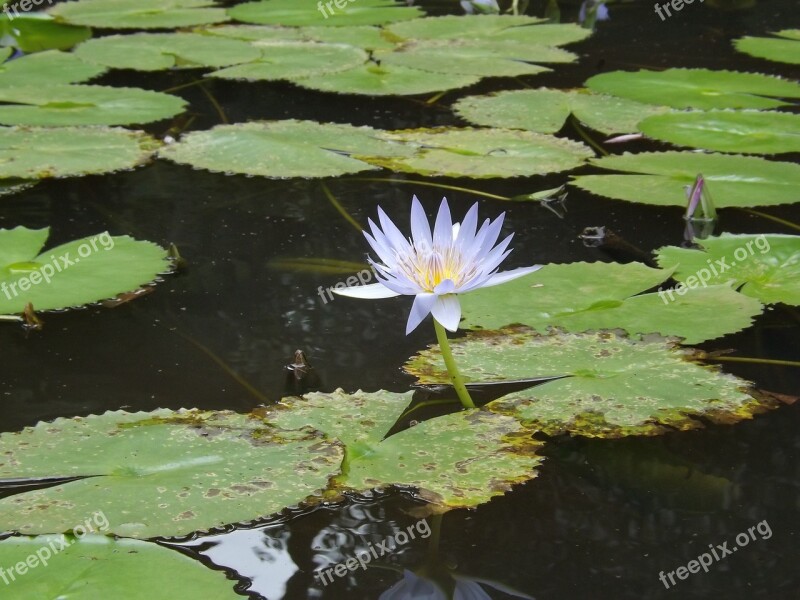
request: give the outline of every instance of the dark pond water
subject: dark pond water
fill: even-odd
[[[302,348],[322,378],[322,389],[406,390],[412,381],[398,369],[405,359],[434,340],[433,328],[421,327],[407,338],[403,333],[410,302],[406,298],[369,302],[339,298],[324,305],[316,291],[340,280],[340,276],[290,271],[275,264],[277,259],[323,257],[363,262],[367,248],[362,236],[335,210],[315,181],[278,181],[208,173],[158,161],[131,173],[49,182],[0,202],[0,226],[52,227],[51,245],[106,230],[166,244],[173,241],[190,264],[187,272],[167,278],[152,295],[112,310],[96,308],[46,318],[46,330],[29,336],[16,327],[0,327],[0,430],[13,431],[42,420],[114,410],[196,407],[246,411],[263,402],[230,375],[233,370],[272,402],[284,393],[286,363]],[[438,555],[460,575],[495,580],[542,600],[570,598],[799,598],[800,472],[800,409],[788,406],[741,425],[625,441],[555,440],[538,478],[476,510],[449,512],[440,521]],[[336,563],[418,521],[407,513],[417,505],[410,497],[394,494],[379,498],[366,498],[189,544],[216,565],[235,568],[268,600],[314,598],[376,598],[400,578],[389,569],[360,570],[325,587],[314,581],[312,570],[328,561]],[[716,10],[697,2],[663,23],[648,2],[616,5],[591,39],[572,47],[583,60],[523,81],[530,86],[575,87],[595,73],[609,70],[690,66],[757,71],[797,77],[798,71],[734,53],[729,40],[799,25],[797,2],[762,1],[743,11]],[[536,263],[609,260],[601,251],[585,248],[577,236],[586,226],[607,225],[645,251],[681,241],[683,225],[678,208],[656,208],[601,199],[572,189],[564,220],[538,205],[481,200],[484,216],[507,212],[506,229],[517,233],[509,267]],[[448,95],[432,106],[414,99],[379,99],[312,93],[289,85],[213,82],[208,86],[231,123],[255,119],[303,118],[393,129],[459,123],[447,106],[462,95],[522,87],[522,81],[492,80]],[[380,207],[405,224],[411,195],[416,192],[431,214],[443,193],[433,188],[343,178],[326,182],[352,217],[362,224]],[[751,330],[703,345],[707,349],[736,348],[742,356],[799,360],[798,319],[781,308],[765,313]],[[667,589],[658,576],[691,560],[765,521],[747,546]],[[726,364],[726,369],[774,392],[798,394],[800,373],[787,367]],[[446,180],[451,184],[509,196],[562,185],[566,174],[511,181]],[[723,210],[720,223],[726,231],[792,233],[777,224],[741,211]],[[162,90],[193,81],[190,73],[149,76],[116,73],[103,81]],[[206,129],[220,122],[220,115],[196,86],[179,91],[197,114],[191,128]],[[396,567],[418,568],[428,553],[432,536],[407,543],[385,563]],[[478,198],[468,192],[447,192],[455,216]],[[767,212],[798,222],[798,209],[784,206]],[[564,20],[574,19],[578,6],[563,5]],[[162,136],[171,125],[163,123],[149,129]],[[510,598],[507,593],[490,591],[492,598]],[[531,14],[542,14],[543,6],[531,5]]]

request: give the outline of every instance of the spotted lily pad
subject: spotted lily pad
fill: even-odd
[[[485,406],[491,411],[515,417],[548,434],[568,433],[593,437],[614,437],[661,434],[671,429],[688,429],[701,427],[700,418],[723,423],[732,423],[745,419],[772,406],[771,401],[753,398],[748,382],[691,361],[692,352],[663,339],[639,340],[604,331],[576,334],[553,331],[547,334],[539,334],[523,327],[499,331],[475,333],[451,342],[453,353],[466,382],[487,382],[525,379],[560,375],[565,377],[503,396]],[[421,352],[406,363],[405,369],[423,384],[445,384],[450,378],[436,346]]]
[[[668,246],[658,250],[657,259],[660,265],[667,267],[676,267],[675,278],[685,283],[687,287],[696,287],[699,273],[711,283],[731,283],[745,295],[756,298],[767,304],[782,303],[800,306],[800,236],[770,234],[766,235],[742,235],[724,234],[720,236],[696,241],[703,250],[690,249]]]
[[[227,579],[224,573],[207,568],[199,562],[178,552],[154,543],[130,539],[116,539],[96,534],[81,537],[50,534],[33,537],[13,537],[0,541],[0,562],[5,568],[7,598],[69,598],[73,600],[93,600],[97,598],[123,598],[127,600],[151,600],[155,598],[206,597],[234,600],[241,597],[234,592],[233,583]],[[105,514],[94,510],[72,525],[80,526],[88,520],[93,527],[104,522],[100,515]],[[24,574],[17,570],[18,563],[23,565]]]
[[[334,27],[358,25],[378,25],[406,19],[414,19],[422,14],[421,10],[392,0],[355,0],[323,1],[321,9],[317,2],[299,2],[295,0],[263,0],[240,4],[229,9],[228,13],[233,19],[247,23],[288,26],[317,26],[321,25]]]
[[[108,412],[103,415],[56,420],[17,432],[0,434],[0,478],[83,477],[77,480],[34,491],[23,492],[0,500],[0,528],[27,534],[69,530],[101,507],[109,524],[106,532],[133,538],[185,535],[191,532],[264,517],[301,502],[327,486],[328,478],[337,473],[344,454],[339,444],[325,440],[312,432],[277,431],[264,425],[261,420],[230,412],[172,411],[162,409],[149,413]]]
[[[383,437],[411,400],[411,392],[401,394],[385,392],[345,394],[341,389],[331,394],[315,393],[299,398],[286,398],[266,411],[264,416],[270,422],[281,427],[294,428],[306,425],[344,443],[347,449],[347,460],[341,476],[336,479],[335,490],[361,492],[395,486],[417,488],[420,496],[432,504],[435,511],[477,506],[509,490],[512,485],[532,479],[542,459],[533,453],[541,444],[529,438],[532,432],[521,426],[517,420],[479,410],[471,410],[427,420],[387,438]]]
[[[91,37],[91,30],[86,27],[78,27],[56,22],[53,17],[44,13],[20,13],[12,18],[7,14],[0,15],[0,36],[5,44],[9,44],[27,53],[35,53],[53,49],[66,50]]]
[[[684,186],[693,184],[698,174],[702,174],[718,208],[735,206],[742,207],[784,204],[800,201],[800,165],[786,162],[770,161],[757,157],[689,152],[661,152],[616,155],[590,160],[592,164],[605,169],[629,172],[623,175],[590,175],[574,177],[573,184],[589,192],[612,198],[648,204],[686,206]]]
[[[142,132],[113,128],[74,128],[0,127],[0,178],[12,178],[35,179],[105,173],[125,169],[131,169],[146,161],[159,145],[157,141]]]
[[[724,152],[736,152],[750,154],[773,154],[795,152],[800,152],[800,115],[770,111],[696,111],[694,112],[679,112],[648,117],[641,122],[638,127],[646,136],[679,145]]]
[[[0,88],[0,112],[0,123],[10,125],[26,125],[54,127],[76,125],[122,125],[139,124],[162,120],[183,112],[187,103],[181,98],[167,94],[143,89],[89,85],[51,85],[47,86]]]
[[[27,55],[4,62],[0,67],[0,90],[16,86],[50,86],[82,82],[89,80],[105,72],[105,67],[85,62],[73,54],[54,50]]]
[[[58,3],[47,12],[61,21],[72,24],[111,29],[169,29],[223,22],[229,20],[224,9],[216,7],[213,0],[79,0],[74,2]]]
[[[164,249],[150,242],[135,240],[127,236],[111,236],[107,233],[80,239],[43,251],[49,229],[36,230],[18,227],[10,230],[0,229],[0,314],[18,314],[24,311],[26,304],[31,303],[37,311],[72,308],[111,298],[154,282],[160,275],[172,269]]]
[[[800,64],[800,29],[785,30],[775,33],[776,37],[758,37],[746,36],[733,41],[736,49],[752,56],[778,62],[793,64]]]
[[[569,140],[525,131],[497,129],[441,129],[411,130],[388,133],[383,137],[419,146],[420,150],[413,155],[382,160],[378,163],[395,170],[419,173],[428,176],[439,176],[481,178],[528,176],[569,170],[579,166],[594,153],[583,144]]]
[[[257,122],[218,126],[210,130],[189,133],[179,143],[163,148],[161,156],[179,163],[210,170],[278,178],[297,177],[327,177],[377,168],[363,160],[367,157],[387,157],[413,154],[414,149],[402,144],[385,140],[380,137],[381,132],[372,128],[338,124],[324,124],[308,121],[287,120],[271,122]]]
[[[75,49],[74,53],[85,61],[117,69],[132,69],[150,71],[174,68],[188,68],[221,67],[253,61],[261,57],[261,51],[244,41],[194,33],[140,33],[129,35],[115,35],[92,39],[82,44]]]
[[[676,108],[712,109],[741,108],[767,109],[787,105],[780,98],[800,98],[800,83],[766,75],[731,71],[700,69],[667,69],[663,71],[646,71],[630,72],[618,71],[596,75],[586,81],[586,86],[592,91],[609,94],[648,104],[664,105]]]
[[[593,129],[607,134],[635,132],[638,122],[647,116],[667,112],[667,108],[653,106],[615,97],[580,90],[566,91],[541,88],[534,90],[510,90],[484,96],[469,96],[461,99],[454,106],[454,111],[469,122],[482,126],[524,129],[542,133],[555,133],[561,129],[570,114]]]
[[[664,290],[647,293],[642,292],[660,285],[671,275],[672,270],[653,269],[638,263],[573,263],[547,265],[538,271],[500,286],[477,290],[461,296],[463,326],[469,328],[499,329],[512,324],[523,324],[542,332],[553,326],[572,332],[603,329],[622,329],[630,333],[655,333],[683,338],[684,343],[693,344],[745,329],[763,309],[761,302],[745,297],[718,281],[700,285],[678,295]]]

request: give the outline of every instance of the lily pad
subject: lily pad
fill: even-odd
[[[710,283],[732,283],[744,295],[756,298],[767,304],[782,303],[800,306],[800,236],[770,234],[754,235],[742,235],[725,234],[696,241],[703,250],[667,246],[658,250],[657,259],[660,265],[676,267],[675,278],[690,286],[701,270]]]
[[[12,19],[6,14],[0,15],[0,36],[5,44],[10,44],[26,53],[35,53],[47,50],[66,50],[91,37],[91,30],[86,27],[79,27],[56,22],[53,17],[44,13],[21,13]]]
[[[411,400],[412,392],[401,394],[385,392],[345,394],[341,389],[331,394],[315,393],[299,398],[286,398],[266,411],[265,418],[280,427],[293,428],[307,425],[343,442],[347,448],[347,461],[334,489],[341,491],[362,492],[396,486],[417,488],[420,496],[432,504],[437,512],[454,508],[474,507],[508,491],[512,485],[532,479],[542,459],[533,453],[542,444],[530,438],[531,432],[514,419],[478,410],[471,410],[427,420],[383,440],[384,436]]]
[[[752,154],[773,154],[795,152],[800,152],[800,115],[770,111],[705,111],[701,112],[684,112],[652,116],[645,119],[639,124],[639,128],[646,136],[679,145],[724,152],[736,152]]]
[[[551,327],[558,327],[571,332],[605,329],[622,329],[631,334],[652,333],[683,338],[683,343],[694,344],[745,329],[763,309],[760,302],[744,297],[725,285],[702,286],[677,295],[666,291],[641,293],[662,284],[673,271],[649,268],[639,263],[572,263],[547,265],[538,271],[500,286],[476,290],[460,297],[464,319],[462,326],[469,328],[499,329],[512,324],[522,324],[542,332]]]
[[[213,0],[80,0],[57,4],[47,11],[59,20],[70,24],[112,29],[168,29],[224,22],[230,19],[223,8],[217,8]]]
[[[785,30],[775,33],[776,37],[760,37],[746,36],[733,41],[737,50],[755,57],[790,64],[800,64],[800,29]]]
[[[27,534],[69,530],[101,506],[109,524],[107,533],[128,537],[176,536],[264,517],[300,503],[327,486],[328,478],[337,473],[344,454],[340,446],[309,432],[279,432],[250,417],[229,412],[171,411],[162,409],[149,413],[108,412],[103,415],[62,419],[36,425],[21,432],[0,434],[0,478],[79,477],[83,478],[38,490],[20,493],[0,500],[0,528]]]
[[[579,166],[593,154],[589,148],[578,142],[525,131],[497,129],[487,130],[466,128],[460,129],[451,128],[410,130],[388,133],[383,137],[419,146],[420,150],[415,155],[382,160],[377,163],[394,170],[412,172],[430,176],[481,178],[529,176],[569,170]]]
[[[322,25],[336,27],[358,25],[378,25],[406,19],[413,19],[423,14],[419,8],[409,6],[390,0],[361,0],[346,2],[339,0],[338,4],[330,3],[332,10],[326,8],[323,1],[323,9],[319,9],[317,3],[307,2],[299,2],[295,0],[263,0],[240,4],[227,10],[230,17],[240,22],[270,25],[295,26],[317,26]]]
[[[637,72],[615,71],[594,76],[586,81],[586,86],[593,91],[617,96],[644,103],[669,106],[675,108],[713,109],[740,108],[767,109],[787,105],[781,98],[800,98],[800,83],[766,75],[720,70],[696,69],[673,69],[661,71],[641,70]]]
[[[590,175],[573,177],[573,184],[592,193],[612,198],[648,204],[686,206],[684,186],[693,184],[698,173],[702,174],[718,208],[737,206],[744,207],[786,204],[800,201],[800,165],[785,162],[769,161],[759,157],[688,152],[674,152],[625,154],[592,159],[591,163],[601,168],[629,172],[624,175]]]
[[[12,178],[35,179],[104,173],[133,168],[147,161],[158,146],[158,142],[143,132],[131,131],[119,128],[72,128],[0,127],[0,178]]]
[[[278,41],[270,43],[256,43],[262,54],[259,60],[226,68],[209,74],[213,77],[231,79],[264,80],[303,78],[338,72],[364,64],[368,59],[367,52],[349,45],[296,41]]]
[[[466,382],[490,382],[562,375],[566,377],[509,394],[485,406],[491,411],[512,416],[550,435],[566,433],[595,437],[621,437],[629,435],[657,435],[672,429],[690,429],[703,426],[700,419],[729,424],[748,418],[773,406],[769,400],[758,400],[751,395],[748,382],[691,361],[692,352],[663,339],[648,340],[632,339],[607,331],[573,334],[558,331],[542,334],[520,327],[501,331],[476,333],[451,341],[452,351]],[[436,346],[413,357],[404,368],[423,384],[445,384],[450,378]]]
[[[26,304],[31,303],[37,311],[73,308],[111,298],[154,282],[163,274],[172,269],[164,249],[150,242],[135,240],[127,236],[111,236],[107,233],[76,240],[41,252],[50,230],[35,230],[18,227],[10,230],[0,229],[0,314],[18,314],[24,311]]]
[[[19,86],[50,86],[82,82],[93,78],[105,72],[105,67],[88,63],[82,60],[73,54],[54,50],[28,55],[4,62],[0,68],[0,90],[10,87]]]
[[[205,597],[234,600],[241,597],[234,592],[233,585],[222,572],[210,569],[192,558],[154,543],[130,539],[114,539],[100,535],[88,535],[81,537],[58,535],[44,535],[33,537],[13,537],[0,541],[0,564],[6,566],[7,592],[13,598],[69,598],[73,600],[94,600],[98,598],[123,598],[127,600],[151,600],[155,598]],[[14,567],[27,561],[26,571],[23,576]],[[77,525],[94,514],[86,514]],[[46,576],[41,571],[46,568]]]
[[[254,122],[232,125],[221,125],[207,131],[191,132],[178,143],[163,148],[160,155],[175,162],[218,172],[239,173],[276,178],[303,177],[327,177],[376,169],[373,165],[364,162],[365,157],[386,157],[407,155],[414,152],[414,148],[382,139],[380,131],[370,128],[339,124],[324,124],[308,121],[287,120],[271,122]]]
[[[480,80],[479,76],[452,73],[448,74],[398,66],[370,63],[347,70],[308,78],[293,78],[293,82],[303,87],[314,90],[344,94],[356,94],[376,96],[389,95],[415,95],[460,88],[475,84]]]
[[[260,51],[244,41],[194,33],[141,33],[129,35],[115,35],[92,39],[78,46],[73,53],[86,61],[117,69],[132,69],[146,71],[152,71],[175,68],[186,68],[223,67],[257,60],[262,56]]]
[[[146,123],[165,119],[185,111],[186,103],[182,98],[145,89],[88,85],[51,85],[49,86],[0,88],[0,111],[0,123],[10,125],[23,125],[53,127],[80,125],[125,125]]]
[[[296,30],[303,39],[321,42],[346,44],[368,50],[387,50],[395,48],[399,40],[383,28],[372,26],[339,26],[335,27],[311,26]]]
[[[455,112],[468,121],[477,125],[530,130],[541,133],[555,133],[561,129],[570,114],[574,114],[576,118],[593,129],[607,134],[637,132],[637,123],[647,116],[667,112],[669,108],[653,106],[615,97],[583,91],[565,91],[541,88],[534,90],[519,90],[505,91],[484,96],[469,96],[461,99],[454,106]]]

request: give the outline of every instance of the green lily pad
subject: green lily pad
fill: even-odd
[[[84,477],[48,488],[20,493],[0,500],[0,529],[30,534],[69,530],[101,506],[109,524],[107,533],[128,537],[176,536],[267,516],[302,502],[326,487],[330,476],[337,474],[343,457],[342,447],[309,432],[274,431],[255,418],[230,412],[172,411],[162,409],[149,413],[108,412],[103,415],[54,420],[19,432],[0,434],[0,478]]]
[[[586,81],[586,86],[593,91],[618,96],[640,102],[677,108],[712,109],[739,108],[768,109],[788,104],[776,98],[800,98],[800,83],[766,75],[720,70],[696,69],[668,69],[663,71],[611,72],[594,76]]]
[[[230,79],[263,80],[288,79],[309,77],[338,72],[364,64],[368,59],[367,52],[349,45],[296,41],[278,41],[269,43],[255,43],[263,55],[259,60],[230,67],[211,73],[209,76]]]
[[[86,27],[79,27],[56,22],[52,16],[42,13],[21,13],[12,19],[6,14],[0,15],[0,36],[5,44],[10,44],[26,53],[35,53],[47,50],[66,50],[91,37],[91,30]]]
[[[70,128],[0,127],[0,178],[12,178],[35,179],[105,173],[126,169],[131,169],[147,161],[158,146],[158,142],[143,132],[114,128]]]
[[[461,99],[454,106],[455,112],[468,121],[477,125],[530,130],[541,133],[555,133],[561,129],[570,114],[574,114],[576,118],[593,129],[607,134],[635,132],[638,122],[649,115],[660,114],[670,110],[665,107],[657,107],[615,97],[583,91],[564,91],[541,88],[534,90],[519,90],[505,91],[484,96],[469,96]]]
[[[525,131],[496,129],[488,130],[466,128],[460,129],[441,129],[411,130],[388,133],[383,137],[419,146],[421,150],[410,156],[371,161],[394,170],[418,173],[428,176],[438,176],[480,178],[529,176],[569,170],[579,166],[594,153],[583,144],[569,140]]]
[[[551,327],[558,327],[571,332],[605,329],[622,329],[631,334],[659,333],[664,336],[682,337],[684,343],[693,344],[745,329],[763,309],[760,302],[744,297],[725,285],[703,286],[678,295],[665,290],[649,293],[641,292],[658,286],[671,275],[671,270],[652,269],[639,263],[573,263],[547,265],[538,271],[500,286],[476,290],[460,297],[464,319],[462,325],[467,328],[499,329],[512,324],[522,324],[542,332]]]
[[[163,158],[216,172],[239,173],[276,178],[303,177],[327,177],[370,170],[376,167],[364,161],[364,157],[386,157],[411,154],[414,148],[382,139],[380,131],[370,128],[339,124],[324,124],[308,121],[287,120],[271,122],[254,122],[232,125],[221,125],[207,131],[191,132],[178,143],[163,148],[160,154]]]
[[[37,311],[73,308],[111,298],[152,283],[172,269],[164,249],[150,242],[135,240],[127,236],[111,236],[107,233],[76,240],[42,252],[49,229],[34,230],[18,227],[10,230],[0,229],[0,314],[18,314],[24,311],[26,304],[31,303]]]
[[[573,177],[573,184],[592,193],[612,198],[648,204],[686,206],[684,186],[693,184],[698,173],[702,174],[718,208],[736,206],[740,207],[763,206],[800,202],[800,165],[785,162],[769,161],[759,157],[688,152],[643,153],[609,156],[591,160],[592,164],[601,168],[634,173],[622,175],[590,175]]]
[[[800,29],[785,30],[775,33],[776,37],[760,37],[746,36],[733,41],[737,50],[755,57],[783,63],[800,64]]]
[[[344,94],[356,94],[376,96],[387,95],[415,95],[460,88],[475,84],[480,80],[479,76],[452,73],[446,74],[398,66],[370,63],[347,70],[308,78],[293,78],[293,82],[303,87],[314,90]]]
[[[703,111],[705,112],[673,113],[648,117],[639,124],[639,128],[646,136],[679,145],[724,152],[736,152],[754,154],[773,154],[795,152],[800,152],[800,115],[770,111]]]
[[[176,68],[186,68],[223,67],[257,60],[262,56],[260,51],[244,41],[194,33],[141,33],[129,35],[115,35],[92,39],[82,44],[75,49],[74,53],[85,61],[117,69],[132,69],[148,71]]]
[[[341,476],[337,478],[335,488],[340,491],[362,492],[396,486],[418,488],[420,496],[432,504],[437,512],[454,508],[474,507],[508,491],[514,485],[535,478],[535,468],[543,460],[533,453],[542,444],[530,438],[531,432],[514,419],[478,410],[471,410],[427,420],[387,438],[383,437],[411,401],[412,392],[401,394],[385,392],[345,394],[341,389],[331,394],[315,393],[299,398],[285,398],[277,406],[266,409],[265,418],[270,422],[284,428],[308,426],[344,443],[347,449],[347,461]]]
[[[215,7],[213,0],[79,0],[77,1],[57,4],[48,10],[49,14],[55,16],[57,20],[76,25],[114,29],[168,29],[201,25],[223,22],[229,19],[224,9]]]
[[[323,9],[319,9],[316,2],[299,2],[295,0],[263,0],[240,4],[227,10],[230,17],[240,22],[268,25],[297,26],[327,26],[378,25],[406,19],[413,19],[423,14],[419,8],[407,6],[391,0],[341,0],[337,3],[333,2],[323,2]]]
[[[340,26],[334,27],[316,26],[302,27],[296,30],[303,39],[327,43],[346,44],[367,50],[387,50],[394,49],[399,41],[383,28],[372,26]]]
[[[732,423],[745,419],[772,406],[769,400],[758,400],[751,395],[748,382],[691,361],[692,352],[663,339],[643,340],[629,338],[605,331],[576,334],[553,331],[545,335],[521,327],[501,331],[476,333],[451,341],[453,353],[466,382],[490,382],[562,375],[566,377],[509,394],[485,406],[491,411],[512,416],[550,435],[568,433],[593,437],[621,437],[629,435],[653,435],[666,432],[671,428],[684,430],[702,426],[699,418],[722,423]],[[425,384],[443,384],[450,380],[438,348],[434,346],[412,357],[404,369]]]
[[[246,41],[263,41],[267,42],[282,41],[302,41],[301,29],[285,27],[235,24],[229,24],[225,25],[219,25],[198,29],[197,32],[205,35],[209,35]]]
[[[80,125],[125,125],[146,123],[165,119],[185,111],[186,102],[178,97],[158,92],[136,88],[113,87],[90,85],[52,85],[43,87],[13,87],[0,90],[0,102],[7,103],[0,106],[0,123],[10,125],[23,125],[53,127]]]
[[[657,260],[661,266],[676,266],[675,278],[691,287],[697,284],[697,277],[701,270],[710,283],[732,283],[744,295],[756,298],[767,304],[782,303],[800,306],[800,236],[784,235],[742,235],[724,234],[720,236],[696,241],[704,250],[682,248],[669,246],[658,249]]]
[[[33,537],[13,537],[0,541],[0,562],[5,568],[7,598],[69,598],[73,600],[95,600],[99,598],[116,598],[128,600],[151,600],[155,598],[205,597],[234,600],[241,597],[234,592],[233,585],[222,572],[209,569],[199,562],[178,552],[154,543],[129,539],[114,539],[100,535],[88,535],[81,537],[58,535],[44,535]],[[101,525],[103,521],[98,513],[86,514],[77,525],[85,521],[85,517],[96,517]],[[23,575],[17,567],[20,563],[25,565]]]
[[[10,87],[19,86],[50,86],[82,82],[93,78],[105,72],[106,68],[85,62],[73,54],[53,50],[28,55],[12,60],[4,62],[0,68],[0,90]]]

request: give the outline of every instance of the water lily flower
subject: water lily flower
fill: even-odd
[[[460,3],[466,14],[500,14],[500,8],[496,0],[461,0]]]
[[[379,206],[378,213],[382,231],[370,218],[369,223],[371,233],[364,232],[369,244],[382,262],[369,261],[375,271],[378,283],[332,290],[337,294],[358,298],[374,299],[413,294],[415,298],[407,324],[406,334],[411,333],[429,313],[435,320],[450,331],[456,331],[461,317],[461,309],[457,294],[504,283],[537,270],[539,265],[515,269],[507,272],[498,272],[498,266],[512,251],[507,249],[513,234],[496,244],[504,219],[504,213],[493,221],[488,218],[478,230],[478,203],[474,204],[467,213],[462,223],[453,224],[447,200],[442,200],[432,233],[420,201],[414,195],[411,210],[411,239],[405,237]]]
[[[512,596],[526,600],[535,600],[530,596],[522,593],[500,583],[484,579],[450,574],[454,584],[452,596],[447,594],[431,580],[417,575],[411,571],[405,568],[403,579],[381,594],[378,600],[450,600],[451,596],[453,600],[493,600],[479,584],[483,584]]]

